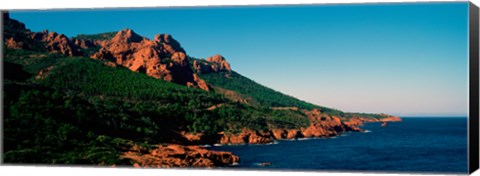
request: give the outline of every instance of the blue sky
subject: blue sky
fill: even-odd
[[[142,35],[152,39],[156,33],[169,33],[183,45],[189,55],[199,58],[205,58],[218,53],[224,55],[231,64],[233,69],[259,83],[306,101],[351,112],[361,112],[388,113],[405,116],[450,116],[466,115],[468,111],[468,3],[464,2],[449,3],[360,4],[340,5],[231,7],[165,8],[84,10],[66,11],[62,10],[50,11],[13,11],[10,16],[25,23],[27,27],[34,31],[40,31],[46,29],[72,36],[79,34],[93,34],[130,28]]]

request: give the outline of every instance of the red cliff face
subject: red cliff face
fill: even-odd
[[[24,24],[20,22],[9,17],[8,13],[5,13],[3,17],[4,23],[4,27],[5,47],[12,49],[40,50],[71,56],[78,55],[77,46],[68,39],[65,35],[52,32],[45,31],[39,32],[31,32],[30,30],[26,29]]]
[[[218,55],[215,55],[206,59],[208,61],[206,62],[212,63],[212,67],[211,67],[213,71],[217,72],[218,71],[231,71],[230,65],[223,56],[216,54]]]
[[[162,52],[167,53],[168,53],[171,55],[178,52],[183,53],[185,53],[185,51],[181,46],[179,42],[172,38],[172,36],[168,34],[158,34],[154,37],[154,41],[160,45],[161,45],[162,51]]]
[[[25,46],[24,42],[20,41],[17,41],[12,37],[5,40],[5,45],[7,48],[16,49],[21,49],[25,47],[24,44]]]
[[[5,38],[5,46],[12,49],[36,49],[53,53],[57,53],[69,56],[74,56],[81,55],[80,48],[85,49],[101,47],[97,52],[90,56],[91,58],[108,60],[111,67],[111,62],[126,67],[133,71],[143,73],[155,78],[209,91],[211,89],[206,82],[196,75],[190,67],[185,51],[177,41],[167,34],[158,34],[153,41],[139,35],[130,29],[126,29],[118,32],[114,37],[109,40],[97,40],[93,41],[81,39],[69,40],[65,35],[47,31],[39,32],[32,32],[25,28],[24,24],[9,18],[8,13],[3,16],[5,23],[4,27],[7,29],[4,34]],[[228,64],[220,59],[214,59],[220,64],[217,69],[226,69]]]
[[[324,114],[318,113],[315,110],[310,112],[306,112],[310,120],[310,126],[306,128],[302,128],[302,134],[306,137],[327,137],[336,136],[343,132],[350,131],[358,131],[359,129],[350,126],[344,123],[339,117],[326,115]]]
[[[79,38],[72,40],[72,42],[80,48],[81,48],[85,49],[94,47],[99,46],[101,45],[98,43],[102,43],[101,42],[97,42],[89,40],[81,39],[77,39]]]
[[[31,34],[31,38],[37,41],[41,41],[45,44],[45,48],[49,51],[55,53],[59,53],[65,55],[71,56],[78,55],[78,53],[77,46],[68,39],[65,35],[56,33],[57,32],[50,32],[46,30],[44,31]]]
[[[119,31],[113,38],[102,43],[102,48],[96,53],[91,56],[93,58],[110,60],[131,70],[137,72],[141,72],[155,78],[180,84],[198,88],[209,91],[209,88],[205,81],[204,81],[195,75],[189,65],[186,53],[177,41],[167,34],[162,34],[156,35],[154,41],[148,39],[140,36],[130,29],[124,29],[126,30]]]
[[[358,124],[348,123],[341,120],[341,118],[334,116],[330,116],[321,112],[317,109],[310,111],[303,111],[308,117],[310,122],[310,126],[299,129],[289,129],[277,128],[262,132],[257,130],[245,129],[238,133],[228,133],[222,132],[217,135],[207,137],[199,133],[196,134],[182,133],[185,137],[194,144],[216,143],[233,145],[244,144],[263,144],[270,143],[277,139],[292,139],[316,137],[321,137],[319,138],[337,136],[344,132],[353,131],[361,131]]]
[[[202,74],[214,72],[218,72],[223,71],[227,72],[227,74],[231,72],[231,68],[229,63],[227,61],[223,56],[217,54],[211,57],[210,57],[203,61],[195,60],[193,64],[193,66],[196,72]]]
[[[246,129],[239,133],[238,134],[226,133],[222,133],[222,136],[219,142],[221,144],[235,144],[233,145],[240,144],[248,144],[246,143],[253,144],[262,144],[269,143],[273,142],[274,139],[271,133],[272,132],[262,132],[254,130]]]

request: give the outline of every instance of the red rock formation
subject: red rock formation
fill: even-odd
[[[157,168],[180,167],[207,167],[226,166],[234,164],[239,162],[239,157],[234,155],[230,152],[210,151],[202,147],[196,146],[185,146],[174,144],[170,144],[168,145],[162,145],[152,150],[147,150],[143,148],[137,148],[123,153],[120,158],[123,159],[129,159],[135,162],[134,167],[148,167]]]
[[[5,40],[5,44],[7,48],[16,49],[20,49],[24,48],[24,43],[21,41],[15,41],[13,37],[9,38]]]
[[[386,117],[379,119],[381,122],[400,122],[403,120],[397,116],[384,115]]]
[[[195,135],[184,132],[182,135],[194,144],[211,144],[215,143],[236,145],[241,144],[263,144],[270,143],[276,139],[295,139],[307,137],[307,138],[314,137],[331,137],[340,135],[341,133],[354,131],[364,131],[360,128],[367,119],[369,122],[394,121],[398,121],[399,117],[384,115],[387,117],[382,119],[352,117],[346,121],[339,117],[326,114],[317,109],[309,111],[305,110],[301,111],[307,115],[310,122],[310,126],[298,129],[293,129],[275,128],[265,132],[261,132],[256,130],[244,129],[239,133],[235,134],[222,132],[217,135],[209,136],[208,137],[200,133],[195,134]]]
[[[59,34],[55,32],[50,32],[47,30],[44,31],[35,33],[34,32],[31,36],[32,39],[37,41],[41,41],[45,44],[45,48],[49,51],[54,53],[58,53],[71,56],[78,55],[77,47],[64,35],[63,34]]]
[[[5,40],[4,41],[6,47],[12,49],[23,49],[30,50],[43,49],[42,43],[40,41],[36,41],[30,38],[30,35],[32,35],[31,31],[25,28],[25,24],[22,23],[16,20],[10,18],[8,13],[3,13],[3,36]]]
[[[275,139],[283,139],[287,138],[288,131],[284,129],[276,129],[272,130],[272,133]]]
[[[354,126],[359,127],[364,125],[363,121],[364,123],[364,121],[358,118],[352,118],[350,119],[344,123],[350,126]]]
[[[214,72],[225,71],[228,73],[231,72],[231,68],[229,63],[227,61],[223,56],[217,54],[213,56],[208,58],[204,61],[196,60],[194,61],[193,66],[196,71],[201,74]]]
[[[103,43],[104,47],[98,52],[91,57],[97,58],[109,59],[109,57],[115,58],[115,62],[128,68],[133,71],[143,72],[152,77],[174,82],[192,87],[198,87],[205,90],[209,90],[208,87],[204,81],[194,75],[192,70],[188,66],[188,61],[183,49],[180,47],[179,43],[172,39],[170,35],[157,35],[154,42],[140,36],[129,29],[127,29],[117,33],[114,38]],[[172,63],[162,62],[161,59],[166,57],[171,58]]]
[[[141,72],[158,79],[173,82],[191,87],[199,88],[208,91],[209,87],[206,82],[193,73],[184,50],[177,41],[167,34],[160,34],[155,36],[154,42],[137,34],[130,29],[124,29],[126,30],[119,31],[113,38],[102,43],[102,48],[96,53],[91,56],[93,58],[110,60],[116,63],[116,64],[124,66],[135,72]]]
[[[194,81],[199,88],[204,90],[209,91],[210,89],[207,83],[196,74],[193,74],[194,80]],[[190,85],[193,86],[195,85]]]
[[[168,34],[158,34],[154,37],[154,41],[160,45],[162,46],[162,50],[164,53],[168,53],[171,55],[172,55],[177,52],[180,52],[185,53],[185,51],[181,46],[179,42],[172,38],[172,36]]]
[[[260,132],[255,130],[245,129],[240,132],[240,133],[236,134],[228,133],[221,133],[223,134],[220,140],[220,144],[235,144],[233,145],[240,144],[248,144],[246,143],[253,144],[262,144],[269,143],[273,142],[273,135],[269,132]]]
[[[289,139],[295,139],[304,137],[306,135],[303,135],[301,131],[296,129],[290,129],[292,130],[288,130],[286,138]]]
[[[94,47],[99,46],[100,46],[98,42],[94,42],[90,40],[80,39],[77,38],[73,40],[73,43],[79,47],[85,49]]]
[[[384,114],[379,114],[384,117],[380,118],[370,118],[358,116],[355,116],[349,119],[345,119],[349,125],[350,124],[360,126],[362,126],[366,121],[366,123],[377,122],[400,122],[403,120],[397,116],[395,116]]]
[[[219,71],[223,70],[224,71],[231,71],[230,65],[223,56],[222,56],[218,54],[211,57],[207,58],[207,62],[212,63],[212,70],[216,72]]]

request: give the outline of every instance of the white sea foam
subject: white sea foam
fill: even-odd
[[[299,138],[297,139],[301,141],[302,140],[310,140],[314,138]]]
[[[275,139],[275,141],[265,144],[265,145],[269,145],[278,144],[278,143]]]

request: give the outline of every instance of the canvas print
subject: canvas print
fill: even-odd
[[[318,171],[443,173],[467,173],[468,57],[468,2],[436,3],[319,4],[282,6],[255,6],[177,7],[118,9],[12,10],[3,12],[3,145],[2,162],[11,165],[38,165],[153,168],[195,168]]]

